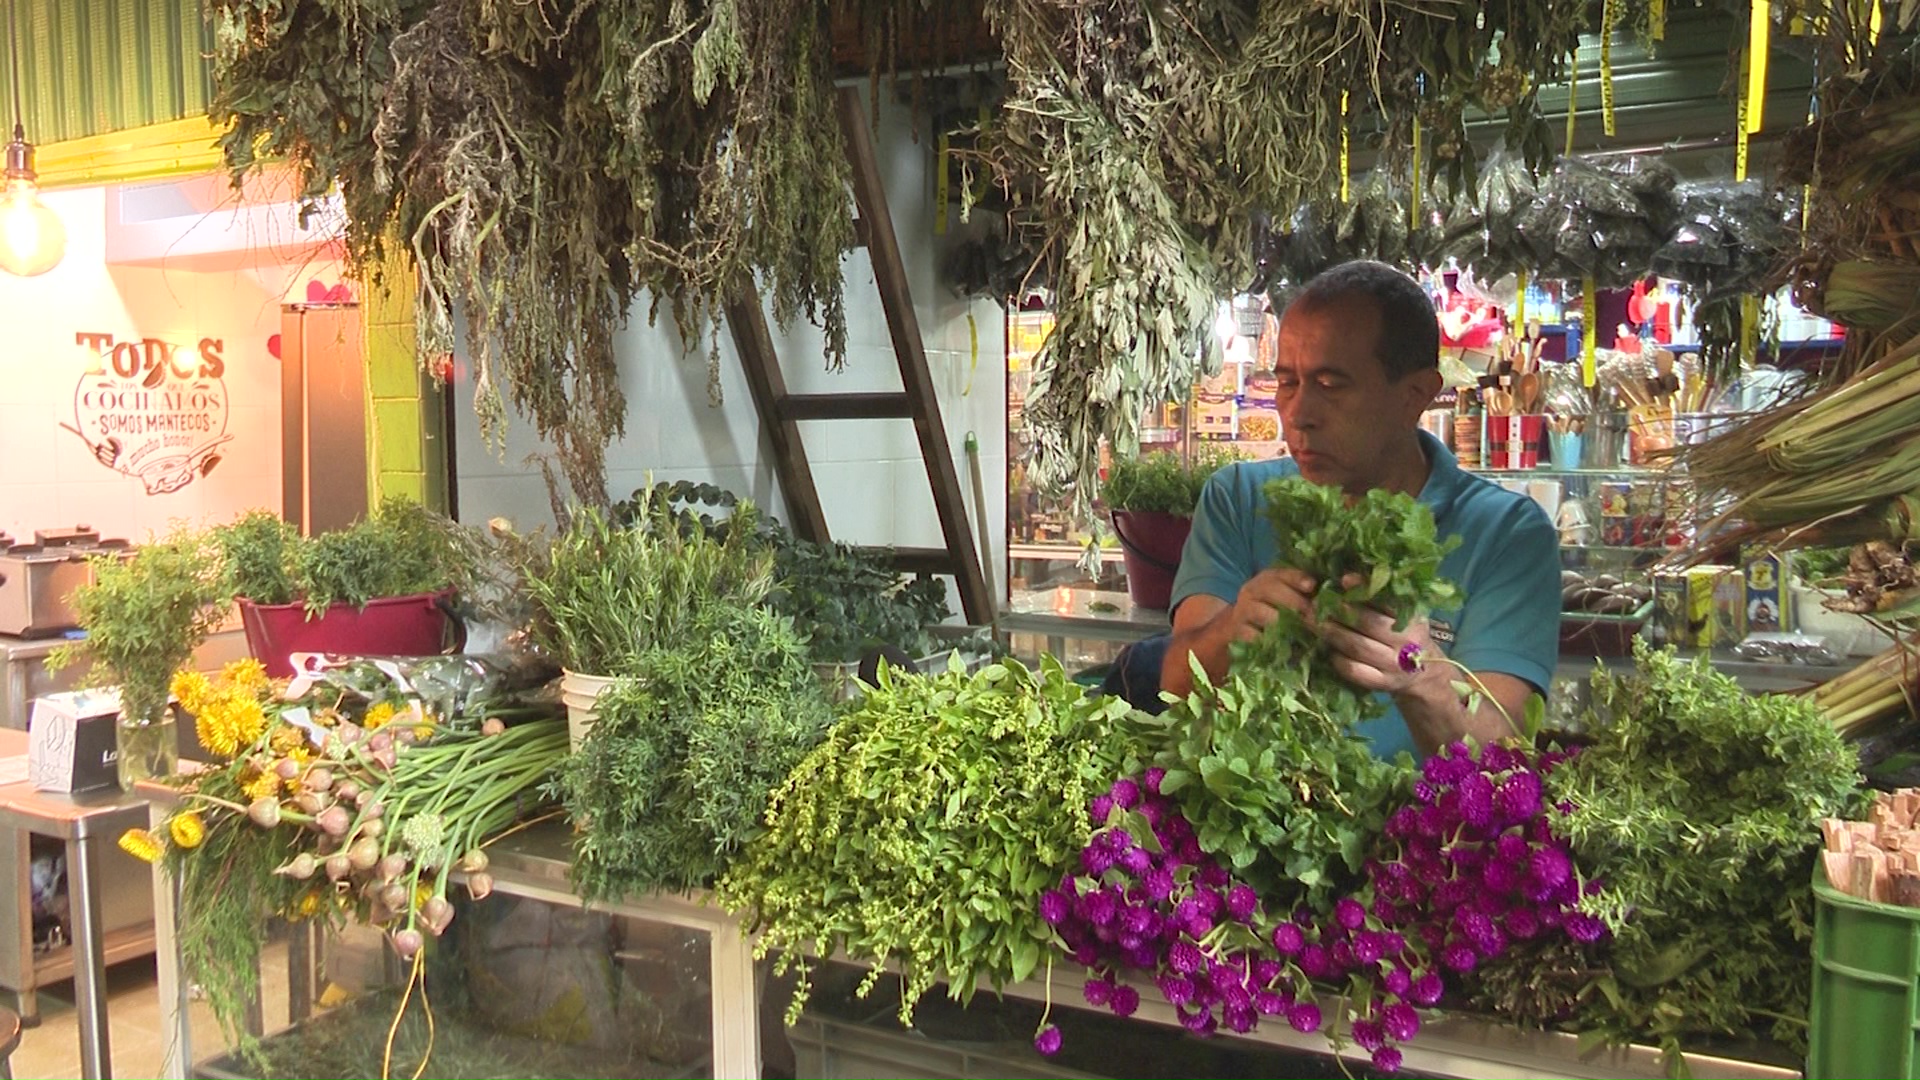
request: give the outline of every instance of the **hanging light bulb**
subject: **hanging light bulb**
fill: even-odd
[[[33,147],[26,140],[22,117],[19,56],[14,0],[8,0],[8,26],[15,120],[11,141],[5,146],[4,191],[0,191],[0,269],[19,276],[36,276],[53,268],[65,256],[66,232],[57,215],[40,201],[33,161]]]
[[[47,272],[60,262],[65,253],[66,231],[58,216],[40,200],[35,171],[32,167],[33,149],[25,140],[23,127],[16,123],[13,140],[5,146],[5,190],[0,195],[0,269],[19,276],[34,276]]]

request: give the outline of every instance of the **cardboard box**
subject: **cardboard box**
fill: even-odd
[[[29,722],[29,779],[37,790],[70,793],[115,787],[119,784],[116,722],[121,710],[118,690],[110,688],[57,693],[34,699]]]
[[[1714,645],[1718,647],[1731,647],[1745,638],[1747,630],[1745,601],[1746,597],[1746,576],[1743,570],[1728,566],[1705,567],[1715,571],[1713,582],[1713,623]]]
[[[1746,584],[1745,593],[1746,628],[1749,633],[1790,632],[1796,627],[1792,605],[1792,595],[1789,587],[1792,577],[1790,558],[1784,554],[1768,554],[1747,561],[1745,567]]]

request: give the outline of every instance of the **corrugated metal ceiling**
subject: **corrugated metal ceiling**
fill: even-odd
[[[211,92],[207,56],[211,46],[201,0],[10,0],[18,29],[22,101],[28,139],[36,144],[47,144],[204,114]],[[0,49],[0,75],[4,75],[6,125],[10,131],[13,117],[11,60],[7,50]]]

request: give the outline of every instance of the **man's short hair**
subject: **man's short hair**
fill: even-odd
[[[1378,316],[1378,333],[1375,350],[1390,382],[1409,374],[1438,366],[1439,334],[1436,310],[1427,292],[1411,277],[1390,265],[1376,261],[1358,260],[1336,265],[1310,280],[1293,298],[1288,307],[1315,311],[1353,297],[1369,301]]]

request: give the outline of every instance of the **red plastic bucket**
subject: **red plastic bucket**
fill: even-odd
[[[437,592],[371,600],[363,609],[336,603],[316,618],[309,619],[304,604],[259,605],[244,599],[238,600],[244,631],[252,654],[263,664],[269,677],[288,678],[294,674],[288,657],[295,652],[380,656],[417,656],[439,654],[447,649],[450,617],[444,605],[451,592]]]
[[[1122,548],[1130,597],[1136,606],[1160,610],[1168,608],[1174,579],[1191,525],[1191,518],[1158,512],[1113,511],[1112,518]]]

